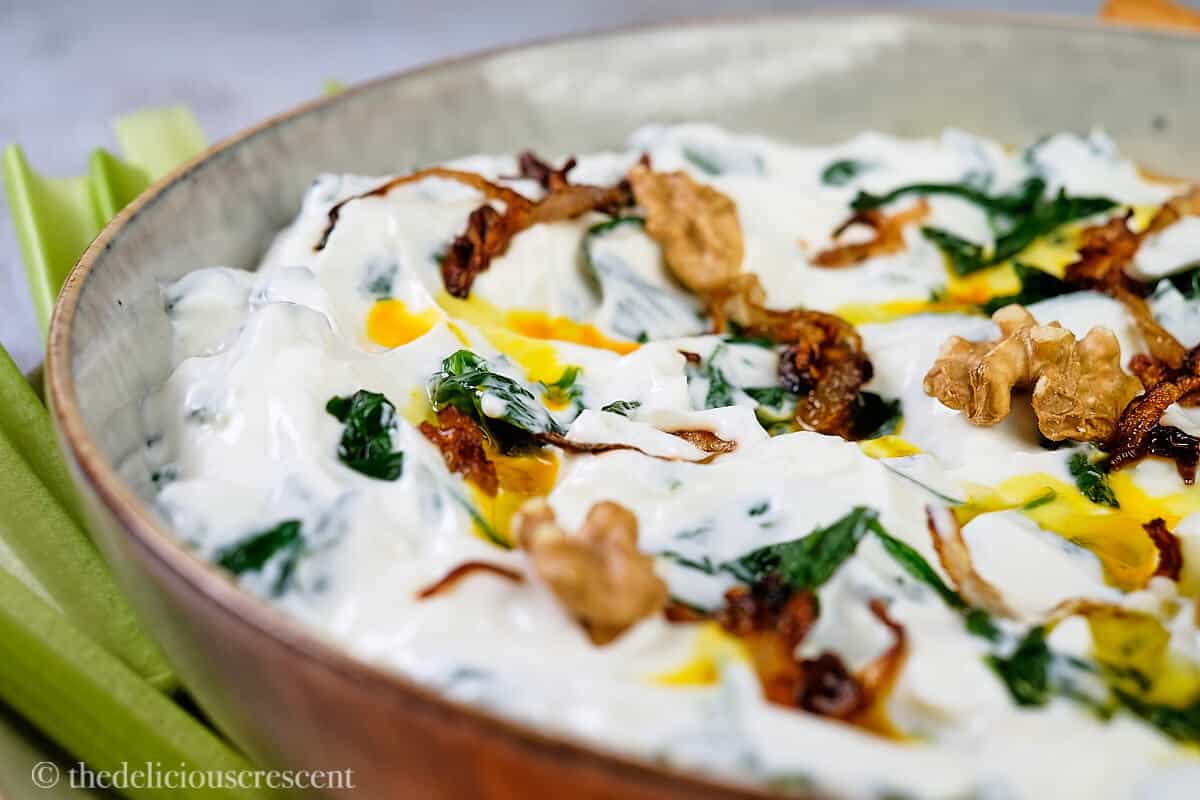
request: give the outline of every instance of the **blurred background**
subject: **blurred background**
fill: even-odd
[[[482,3],[463,0],[345,0],[289,3],[282,0],[207,0],[197,3],[165,3],[148,0],[111,0],[85,3],[48,0],[0,0],[0,144],[20,142],[34,167],[51,176],[84,172],[90,150],[114,145],[109,123],[114,116],[149,106],[184,103],[194,111],[211,142],[318,94],[328,80],[352,83],[456,54],[565,33],[718,14],[843,7],[978,9],[1095,15],[1101,0],[911,2],[899,0],[847,4],[832,0],[594,0]],[[0,194],[0,340],[24,370],[41,360],[41,345],[4,200]]]

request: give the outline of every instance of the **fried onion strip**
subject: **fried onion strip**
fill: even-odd
[[[450,295],[461,298],[467,297],[477,275],[488,269],[493,258],[503,255],[517,234],[537,224],[572,219],[590,211],[613,213],[632,204],[633,196],[625,181],[610,187],[568,184],[565,177],[566,167],[561,170],[561,179],[546,177],[547,184],[555,184],[540,201],[532,201],[516,191],[492,182],[475,173],[435,166],[392,179],[364,193],[342,200],[329,210],[327,226],[313,250],[320,251],[325,247],[339,219],[342,208],[350,201],[385,195],[394,187],[436,177],[457,181],[478,190],[488,200],[501,202],[505,208],[501,211],[486,203],[470,213],[465,231],[452,242],[441,262],[442,283]]]
[[[451,472],[461,474],[489,496],[495,496],[499,487],[498,475],[494,464],[489,458],[484,447],[484,437],[477,424],[472,419],[452,405],[448,405],[437,413],[438,426],[424,420],[419,427],[420,432],[440,450],[447,467]]]
[[[1180,542],[1177,536],[1167,528],[1165,520],[1160,517],[1145,523],[1143,527],[1157,549],[1158,562],[1153,576],[1162,576],[1174,581],[1179,582],[1183,563],[1183,555]]]
[[[708,455],[705,459],[695,460],[652,454],[632,444],[616,442],[581,442],[575,441],[562,434],[550,432],[537,434],[535,438],[543,444],[556,446],[570,453],[601,453],[624,450],[636,452],[647,457],[665,461],[684,461],[688,463],[709,463],[717,456],[733,452],[737,447],[737,441],[723,439],[711,431],[700,429],[690,430],[662,431],[682,439]]]
[[[1004,600],[999,590],[975,570],[970,551],[966,543],[958,520],[950,509],[942,507],[926,506],[927,524],[935,550],[942,566],[962,595],[970,605],[983,609],[993,616],[1013,618],[1017,616]]]
[[[828,268],[843,268],[853,266],[871,257],[893,254],[902,251],[905,246],[903,231],[905,226],[923,220],[930,213],[930,207],[926,199],[922,197],[910,207],[902,211],[889,215],[877,208],[857,212],[838,227],[832,234],[835,241],[851,228],[857,225],[862,225],[874,230],[874,236],[869,241],[838,244],[817,253],[812,260],[813,265]]]
[[[420,600],[428,599],[450,590],[465,578],[471,575],[483,573],[494,575],[508,580],[514,583],[520,583],[524,582],[524,576],[515,570],[486,562],[476,561],[469,561],[455,567],[440,579],[418,591],[415,596]]]

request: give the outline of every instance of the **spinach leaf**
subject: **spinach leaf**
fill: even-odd
[[[353,396],[331,398],[326,405],[326,411],[343,423],[344,427],[338,449],[338,458],[349,468],[375,479],[394,481],[403,474],[403,452],[392,452],[392,440],[391,433],[395,426],[395,407],[383,394],[358,389]]]
[[[578,384],[578,379],[582,372],[582,368],[578,366],[569,366],[564,369],[562,374],[558,380],[552,383],[541,383],[545,388],[547,398],[555,403],[578,405],[578,410],[582,411],[582,404],[580,400],[582,389]]]
[[[989,614],[985,610],[977,608],[969,608],[964,615],[966,629],[972,634],[991,641],[998,641],[1002,633]]]
[[[1150,702],[1114,684],[1116,678],[1133,678],[1144,689],[1149,687],[1149,681],[1142,675],[1054,653],[1047,645],[1045,627],[1038,626],[1029,630],[1008,656],[988,655],[986,662],[1003,681],[1014,701],[1020,706],[1043,706],[1055,695],[1069,698],[1090,708],[1107,721],[1116,710],[1123,709],[1177,741],[1200,745],[1200,699],[1194,699],[1188,706],[1180,707]],[[1081,689],[1089,681],[1094,682],[1092,690]],[[1094,683],[1096,678],[1102,678],[1108,685]]]
[[[645,225],[641,217],[625,216],[610,219],[590,226],[583,237],[580,248],[580,258],[585,272],[596,284],[601,296],[601,305],[596,314],[596,323],[616,335],[643,343],[652,339],[673,338],[701,334],[710,327],[697,297],[672,283],[658,284],[642,276],[627,260],[620,248],[622,237],[606,242],[608,235],[633,227],[640,228]],[[641,234],[626,231],[625,237],[637,238]]]
[[[823,184],[831,186],[843,186],[848,184],[863,172],[868,170],[872,166],[869,162],[853,159],[840,159],[832,162],[821,171],[821,180]]]
[[[921,233],[927,239],[939,247],[950,262],[956,274],[964,276],[983,268],[987,265],[982,246],[939,228],[927,226],[921,228]]]
[[[709,556],[703,556],[699,558],[692,558],[672,550],[665,550],[657,553],[657,555],[683,567],[696,570],[710,576],[718,575],[725,570],[725,565],[713,562]]]
[[[505,452],[534,446],[536,434],[563,433],[563,429],[542,405],[531,388],[517,380],[493,371],[486,360],[469,350],[458,350],[444,360],[439,371],[432,376],[428,391],[431,406],[436,411],[450,405],[472,418],[492,441]]]
[[[988,316],[1003,307],[1015,303],[1025,306],[1075,291],[1078,289],[1049,273],[1020,262],[1013,262],[1014,270],[1021,284],[1021,289],[1015,294],[992,298],[982,305],[982,309]]]
[[[763,547],[722,565],[724,569],[745,583],[754,583],[771,573],[779,573],[781,577],[796,589],[815,590],[829,580],[843,563],[852,556],[861,540],[877,517],[877,511],[859,505],[827,527],[817,529],[802,538]]]
[[[623,416],[627,417],[642,404],[638,401],[615,401],[601,407],[602,411],[619,414]]]
[[[1189,265],[1185,270],[1172,275],[1169,279],[1176,289],[1188,299],[1200,299],[1200,261]]]
[[[635,216],[618,216],[595,224],[589,227],[585,233],[582,243],[582,252],[586,260],[590,260],[590,247],[592,240],[623,226],[631,225],[638,227],[644,227],[645,222],[644,218]]]
[[[855,439],[871,439],[890,434],[896,430],[902,418],[902,408],[900,399],[887,400],[875,392],[861,391],[855,399],[854,421],[852,434]]]
[[[1032,510],[1057,500],[1057,493],[1052,489],[1048,489],[1045,493],[1034,498],[1025,503],[1020,509],[1027,511]]]
[[[708,176],[717,176],[725,174],[763,175],[765,171],[765,165],[761,155],[743,150],[735,149],[716,148],[711,146],[691,146],[683,145],[680,150],[684,159]]]
[[[881,195],[859,192],[851,204],[853,211],[860,212],[879,208],[902,197],[910,195],[946,195],[957,196],[993,213],[1011,216],[1030,212],[1045,193],[1046,183],[1042,178],[1034,177],[1025,180],[1016,191],[1008,194],[990,195],[967,183],[915,183],[902,186]]]
[[[1109,484],[1106,473],[1083,452],[1075,452],[1069,462],[1069,470],[1080,492],[1092,502],[1116,508],[1121,508]]]
[[[758,403],[765,406],[776,408],[782,406],[789,397],[795,398],[795,395],[781,386],[774,386],[770,387],[752,387],[744,388],[743,391]]]
[[[883,548],[910,576],[934,590],[950,608],[960,611],[965,611],[969,608],[965,600],[945,583],[938,574],[918,552],[906,543],[890,535],[877,520],[870,525],[871,530],[879,540]]]
[[[219,549],[214,556],[214,563],[238,576],[248,572],[259,572],[271,561],[277,557],[281,559],[278,574],[271,588],[272,596],[279,596],[288,588],[304,546],[300,520],[286,520],[267,530],[252,535]]]
[[[982,609],[971,607],[961,595],[946,584],[919,552],[904,542],[890,535],[877,520],[870,524],[871,531],[879,540],[882,547],[910,576],[934,590],[947,606],[963,615],[967,630],[975,635],[994,641],[999,638],[1000,632],[988,613]]]
[[[738,344],[749,345],[773,350],[777,344],[771,339],[764,336],[751,336],[739,334],[726,336],[722,341],[728,344]],[[732,329],[733,323],[728,323]]]
[[[1117,706],[1133,714],[1174,740],[1200,745],[1200,699],[1194,700],[1189,706],[1178,708],[1162,704],[1151,703],[1118,688],[1114,688],[1113,693]]]
[[[901,186],[881,196],[860,192],[851,205],[856,212],[879,208],[903,196],[936,194],[957,196],[987,211],[996,226],[1004,231],[996,238],[994,250],[988,255],[982,246],[943,229],[932,227],[922,228],[923,235],[943,251],[957,274],[965,275],[1005,261],[1024,251],[1033,241],[1065,224],[1109,210],[1118,204],[1106,197],[1068,196],[1062,189],[1050,200],[1045,199],[1046,182],[1041,177],[1031,177],[1012,193],[992,195],[966,183],[919,183]]]
[[[697,370],[697,374],[708,381],[708,386],[705,398],[705,407],[708,409],[725,407],[735,405],[734,387],[728,380],[721,369],[716,366],[716,360],[724,348],[724,344],[720,344]]]
[[[760,425],[772,436],[790,432],[794,429],[794,423],[799,396],[779,385],[769,387],[748,387],[741,390],[756,401],[755,415]]]
[[[1033,241],[1065,224],[1109,210],[1118,204],[1106,197],[1068,196],[1061,188],[1057,195],[1049,201],[1038,200],[1031,206],[1011,216],[1012,222],[1007,231],[996,238],[994,249],[990,255],[984,253],[983,247],[941,229],[928,227],[922,229],[923,234],[943,250],[957,274],[966,275],[981,269],[1001,263],[1023,252]]]
[[[1045,627],[1037,626],[1030,629],[1009,656],[990,655],[986,657],[986,662],[1001,679],[1015,702],[1021,706],[1042,706],[1049,701],[1052,689],[1050,679],[1051,666],[1053,655],[1046,642]]]
[[[1113,208],[1118,204],[1109,198],[1094,196],[1069,196],[1061,189],[1049,203],[1041,203],[1029,214],[1019,219],[1010,231],[997,238],[995,251],[989,260],[991,264],[1000,263],[1020,253],[1036,239],[1070,222],[1085,219]]]

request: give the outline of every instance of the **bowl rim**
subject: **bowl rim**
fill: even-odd
[[[82,418],[72,372],[71,341],[72,323],[84,288],[101,255],[113,247],[128,224],[194,172],[260,134],[380,86],[452,67],[530,49],[685,28],[719,28],[726,25],[760,24],[774,20],[842,20],[855,17],[886,18],[957,25],[1046,28],[1069,32],[1102,32],[1106,35],[1197,40],[1193,33],[1111,22],[1071,14],[950,9],[936,10],[841,6],[758,13],[727,13],[598,28],[563,34],[553,34],[459,54],[391,72],[297,105],[224,138],[153,183],[118,214],[99,233],[67,276],[53,309],[46,348],[45,387],[51,417],[57,430],[60,448],[78,467],[73,480],[87,485],[140,551],[214,607],[224,618],[250,626],[255,634],[304,659],[310,668],[385,691],[401,693],[442,714],[455,716],[544,757],[566,758],[604,772],[618,772],[628,781],[731,797],[764,798],[778,797],[763,786],[689,772],[597,745],[569,733],[558,734],[466,702],[455,700],[399,672],[361,658],[291,615],[241,588],[223,571],[188,550],[150,512],[103,455]]]

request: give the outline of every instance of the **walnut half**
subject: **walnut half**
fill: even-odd
[[[1119,342],[1111,331],[1103,327],[1092,328],[1081,341],[1056,322],[1041,326],[1024,307],[1013,304],[1000,309],[992,316],[1003,335],[996,341],[972,342],[956,336],[946,340],[934,365],[924,378],[924,391],[951,409],[963,411],[972,423],[985,426],[997,424],[1009,414],[1013,389],[1032,388],[1032,403],[1041,433],[1048,439],[1105,442],[1113,436],[1120,413],[1140,390],[1140,383],[1121,369]]]
[[[566,609],[581,623],[595,644],[602,645],[611,642],[640,620],[657,614],[665,607],[668,597],[667,585],[654,573],[654,559],[637,549],[638,523],[633,513],[615,502],[603,502],[594,504],[575,536],[568,536],[557,523],[553,509],[542,498],[526,502],[514,518],[512,529],[521,547],[528,553],[536,572]]]

